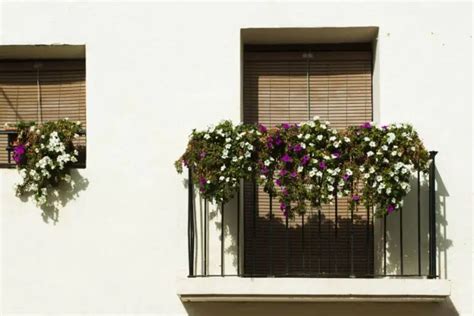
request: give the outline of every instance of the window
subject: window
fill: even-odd
[[[369,44],[333,45],[248,45],[244,47],[243,92],[243,120],[248,123],[262,123],[269,126],[285,122],[298,123],[309,119],[316,115],[331,122],[333,127],[340,129],[372,120],[372,52]],[[288,222],[289,230],[286,229],[286,219],[283,215],[276,200],[272,204],[272,216],[270,220],[270,201],[268,195],[260,188],[255,189],[252,183],[246,183],[244,187],[244,273],[250,275],[322,275],[327,274],[343,276],[355,275],[359,276],[373,274],[373,225],[371,213],[364,209],[354,213],[351,226],[351,215],[346,200],[339,199],[335,205],[325,205],[319,215],[318,210],[309,210],[305,216],[298,216]],[[351,268],[349,259],[351,241],[354,246],[354,263]],[[258,213],[254,214],[254,204],[257,205]],[[353,239],[349,238],[353,228]]]
[[[0,60],[0,130],[4,127],[5,123],[14,123],[20,121],[35,121],[40,123],[52,120],[67,118],[74,121],[80,121],[86,129],[86,104],[85,63],[84,59],[68,60]],[[0,167],[12,167],[9,163],[9,152],[5,150],[8,146],[8,139],[4,133],[0,138]],[[81,154],[78,167],[85,166],[85,136],[81,136],[78,141]]]

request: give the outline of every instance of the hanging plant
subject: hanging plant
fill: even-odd
[[[70,173],[70,169],[72,164],[78,161],[79,152],[73,143],[74,139],[79,137],[81,126],[81,122],[72,122],[66,119],[64,120],[52,121],[41,124],[35,124],[35,122],[22,122],[17,125],[18,136],[13,148],[13,158],[17,165],[21,178],[20,182],[15,187],[17,196],[23,196],[32,193],[38,206],[46,205],[51,190],[63,182],[72,184]]]
[[[217,202],[226,202],[233,197],[239,186],[241,180],[257,180],[267,193],[279,200],[281,209],[286,216],[304,213],[309,203],[314,207],[319,208],[324,204],[333,202],[335,198],[347,198],[351,209],[362,203],[367,207],[375,206],[379,215],[393,212],[402,206],[403,198],[410,190],[409,179],[413,170],[427,171],[429,155],[414,129],[409,124],[393,124],[379,128],[368,123],[339,132],[331,128],[329,122],[322,122],[316,117],[311,121],[300,124],[281,124],[273,128],[268,128],[262,125],[242,124],[235,126],[229,121],[225,121],[217,126],[202,132],[193,131],[186,151],[176,163],[177,172],[182,172],[183,164],[193,170],[195,183],[204,197]]]

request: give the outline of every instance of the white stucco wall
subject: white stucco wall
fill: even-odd
[[[88,153],[87,169],[78,171],[90,185],[64,208],[56,225],[43,223],[38,209],[31,203],[22,202],[13,195],[12,186],[18,178],[15,170],[0,170],[1,248],[1,314],[30,313],[128,313],[212,315],[229,314],[284,314],[290,312],[308,314],[315,310],[328,314],[360,313],[366,315],[378,314],[467,315],[471,314],[471,164],[471,4],[332,4],[318,3],[292,4],[286,3],[258,4],[84,3],[30,3],[9,1],[0,4],[0,44],[87,44],[87,87]],[[439,150],[437,162],[439,176],[445,188],[445,237],[451,244],[446,251],[445,277],[453,281],[450,302],[434,305],[327,304],[313,305],[247,304],[243,305],[221,304],[183,306],[176,294],[176,279],[187,274],[186,216],[187,198],[182,176],[176,175],[173,163],[183,150],[191,128],[201,128],[226,118],[238,121],[240,117],[240,29],[250,27],[318,27],[322,26],[380,26],[378,45],[378,74],[375,85],[380,122],[410,122],[418,129],[428,148]]]

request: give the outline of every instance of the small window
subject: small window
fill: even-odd
[[[14,167],[11,159],[9,141],[13,138],[4,129],[5,123],[15,123],[21,121],[34,121],[38,123],[66,118],[73,121],[80,121],[85,129],[87,125],[86,118],[86,98],[85,59],[63,60],[33,59],[29,60],[0,60],[0,131],[0,167]],[[76,141],[81,153],[79,162],[75,167],[85,167],[85,148],[86,142],[85,133]]]

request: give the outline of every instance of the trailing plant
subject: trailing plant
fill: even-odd
[[[70,174],[70,168],[73,163],[77,162],[77,158],[79,154],[72,141],[78,137],[81,129],[81,122],[74,122],[64,119],[65,120],[51,121],[41,124],[37,124],[34,122],[21,122],[17,124],[18,137],[14,145],[13,154],[13,158],[17,165],[21,178],[20,182],[15,187],[17,196],[23,196],[27,194],[33,194],[36,203],[40,206],[47,203],[48,194],[62,182],[69,183],[73,185]]]
[[[409,182],[412,170],[424,171],[428,168],[429,156],[415,130],[409,124],[393,124],[377,128],[370,123],[340,131],[331,128],[329,122],[322,122],[316,116],[313,120],[299,124],[281,124],[270,129],[262,125],[246,124],[233,125],[230,121],[225,121],[205,131],[193,130],[186,151],[175,164],[178,172],[182,172],[183,165],[192,169],[194,182],[204,197],[219,203],[224,203],[233,197],[240,184],[240,180],[255,181],[263,187],[264,191],[279,200],[281,210],[288,216],[292,216],[296,213],[304,213],[309,205],[319,208],[324,204],[331,203],[337,198],[347,198],[351,208],[356,208],[360,204],[370,207],[375,206],[379,215],[393,212],[402,206],[403,198],[410,189]]]

